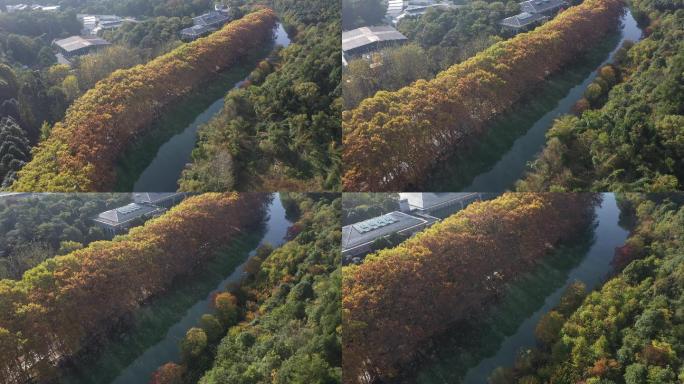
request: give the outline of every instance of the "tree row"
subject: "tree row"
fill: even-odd
[[[371,382],[375,379],[392,379],[402,374],[400,366],[417,358],[419,349],[431,338],[447,330],[454,323],[482,313],[495,298],[504,285],[545,257],[562,241],[581,234],[592,220],[596,196],[589,194],[505,194],[497,199],[473,204],[395,247],[368,256],[362,265],[346,267],[343,272],[343,342],[344,382]]]
[[[242,233],[262,223],[269,196],[265,194],[207,194],[189,198],[160,217],[149,221],[142,227],[133,228],[127,235],[119,236],[111,241],[99,241],[66,255],[49,259],[24,274],[21,280],[0,280],[0,374],[10,382],[45,381],[55,376],[55,366],[94,343],[105,340],[108,332],[128,314],[149,298],[164,291],[176,277],[185,274],[213,256],[218,249]]]
[[[541,84],[548,75],[557,71],[593,47],[614,29],[623,9],[621,0],[590,0],[560,13],[552,20],[532,31],[493,45],[475,56],[440,73],[435,79],[428,81],[420,80],[395,92],[379,92],[374,97],[364,100],[355,110],[343,112],[343,163],[346,167],[343,179],[344,190],[366,191],[399,190],[419,186],[428,172],[442,156],[459,150],[484,132],[492,121]]]
[[[68,110],[65,119],[53,127],[50,137],[34,149],[33,158],[19,173],[19,179],[11,186],[15,190],[68,191],[89,191],[110,190],[116,181],[115,166],[117,158],[130,143],[143,133],[164,108],[177,101],[198,86],[212,78],[218,72],[235,64],[249,53],[252,48],[271,38],[276,17],[270,9],[262,9],[229,24],[218,32],[180,47],[143,65],[115,72],[79,98]]]

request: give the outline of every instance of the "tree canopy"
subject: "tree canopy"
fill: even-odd
[[[621,0],[589,0],[562,12],[550,21],[532,31],[495,44],[477,55],[438,74],[434,80],[420,81],[394,92],[379,92],[373,97],[366,99],[354,110],[343,112],[343,160],[344,168],[343,185],[345,190],[364,191],[403,190],[409,187],[418,187],[427,173],[441,156],[459,149],[485,131],[489,123],[545,79],[548,75],[557,71],[576,57],[591,48],[615,27],[623,10]]]
[[[586,229],[592,220],[595,196],[588,194],[506,194],[493,200],[475,203],[396,246],[367,256],[363,264],[344,267],[342,285],[344,382],[358,382],[357,378],[366,378],[366,382],[396,378],[400,373],[402,365],[415,358],[417,350],[432,337],[444,331],[456,321],[482,312],[500,288],[550,253],[550,249]]]
[[[88,191],[111,190],[116,178],[114,165],[122,150],[144,131],[161,110],[213,76],[217,71],[231,66],[248,53],[253,44],[270,38],[275,21],[275,14],[270,9],[262,9],[226,25],[219,31],[178,48],[143,65],[117,71],[80,97],[69,109],[63,121],[53,127],[49,138],[40,143],[34,151],[34,158],[19,173],[19,178],[11,187],[15,190],[68,191]]]

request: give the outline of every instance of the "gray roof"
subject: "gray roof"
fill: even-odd
[[[136,203],[143,204],[147,203],[150,204],[154,204],[167,199],[172,198],[183,195],[184,194],[179,192],[159,193],[152,193],[146,192],[144,193],[133,193],[133,201]]]
[[[342,230],[342,249],[345,250],[359,246],[396,232],[402,231],[415,226],[425,224],[429,221],[404,213],[396,211],[371,219],[350,225],[344,226]]]
[[[204,25],[195,25],[195,26],[183,29],[181,32],[182,35],[196,36],[200,36],[206,34],[215,30],[216,28]]]
[[[218,11],[211,11],[207,13],[193,18],[194,25],[215,26],[225,23],[229,20],[229,16],[226,13]]]
[[[515,28],[521,28],[532,24],[546,18],[543,14],[531,14],[527,12],[523,12],[517,15],[503,19],[500,24]]]
[[[130,203],[128,205],[107,211],[101,213],[93,220],[106,224],[114,226],[119,225],[144,216],[159,210],[160,209],[152,206]]]
[[[567,3],[563,0],[529,0],[520,3],[521,11],[534,14],[537,13],[542,13],[552,11],[567,5]]]
[[[85,48],[93,46],[106,46],[110,44],[109,42],[101,38],[93,37],[72,36],[68,38],[54,41],[54,44],[58,46],[67,52],[74,52],[79,50]]]
[[[363,27],[348,31],[342,32],[342,48],[344,52],[348,51],[379,42],[392,41],[404,41],[408,39],[405,36],[395,29],[389,26],[375,26],[371,27]]]

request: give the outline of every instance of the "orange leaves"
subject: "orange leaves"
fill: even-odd
[[[227,25],[216,33],[180,47],[143,65],[117,71],[97,84],[74,103],[68,110],[63,123],[56,125],[51,136],[34,150],[34,159],[23,168],[11,189],[19,191],[110,191],[115,183],[115,164],[121,152],[146,129],[162,110],[196,87],[210,80],[216,72],[230,67],[252,47],[271,37],[276,18],[272,10],[262,9]],[[68,151],[57,150],[66,147]]]
[[[345,167],[343,182],[346,191],[390,191],[405,190],[408,185],[419,186],[435,162],[443,155],[458,149],[466,144],[464,139],[476,137],[484,131],[489,123],[552,73],[592,47],[615,25],[623,6],[621,0],[588,0],[579,5],[571,8],[535,30],[496,44],[477,55],[440,73],[432,81],[419,81],[395,92],[381,92],[361,102],[358,107],[343,114],[344,147],[343,160]],[[384,138],[384,145],[368,146],[368,140],[377,136]]]
[[[104,333],[124,315],[139,306],[143,301],[165,289],[175,277],[186,273],[208,259],[218,247],[224,246],[246,229],[261,222],[265,206],[270,201],[267,194],[231,194],[206,194],[189,198],[160,217],[149,221],[143,226],[132,229],[128,234],[111,241],[94,242],[87,247],[67,255],[47,260],[35,268],[26,272],[21,281],[2,281],[0,285],[0,329],[5,328],[13,335],[26,337],[26,345],[14,345],[16,355],[36,360],[28,365],[52,365],[55,358],[77,352],[85,338]],[[9,361],[9,369],[18,373],[24,368]],[[6,361],[6,356],[2,355],[0,360]]]
[[[365,373],[387,377],[396,372],[398,367],[412,359],[414,351],[429,338],[445,330],[454,322],[482,310],[485,302],[492,299],[496,289],[548,254],[547,244],[554,244],[581,231],[591,219],[595,200],[591,194],[505,194],[495,200],[472,204],[464,210],[425,230],[396,247],[368,256],[362,265],[343,268],[343,350],[345,382],[356,382],[356,378]]]

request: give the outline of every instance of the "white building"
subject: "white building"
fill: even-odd
[[[473,201],[482,200],[483,196],[479,193],[471,193],[399,193],[401,200],[407,200],[409,211],[420,214],[430,214],[438,210],[452,206],[456,206],[461,209]]]

